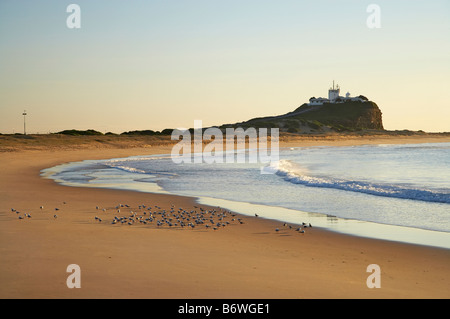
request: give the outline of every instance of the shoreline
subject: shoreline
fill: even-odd
[[[209,207],[219,207],[227,209],[243,216],[254,216],[256,211],[260,217],[267,219],[279,224],[288,223],[297,227],[305,221],[324,230],[352,236],[397,242],[446,249],[450,249],[450,234],[444,231],[401,225],[388,224],[372,221],[357,219],[339,217],[325,213],[320,213],[310,212],[279,206],[273,206],[262,204],[247,202],[243,202],[227,199],[204,196],[188,195],[177,194],[164,190],[154,182],[139,183],[136,187],[134,182],[129,186],[127,182],[98,183],[90,184],[60,181],[51,177],[54,174],[58,172],[60,168],[66,169],[72,165],[79,165],[83,162],[71,162],[42,170],[41,177],[52,180],[61,185],[70,187],[95,188],[122,190],[158,194],[167,194],[175,196],[187,196],[197,203],[205,205]],[[157,154],[166,156],[171,154]]]
[[[258,212],[259,216],[277,223],[288,223],[297,227],[304,221],[310,222],[315,226],[327,231],[359,237],[383,240],[437,248],[450,249],[450,234],[446,231],[402,225],[388,224],[374,221],[334,216],[328,214],[304,211],[281,206],[272,206],[258,203],[244,202],[221,198],[216,198],[209,196],[185,195],[169,192],[159,187],[156,182],[140,183],[136,186],[128,186],[128,179],[126,182],[98,183],[90,184],[60,181],[50,177],[61,168],[66,169],[72,165],[76,166],[86,161],[63,164],[43,170],[42,176],[64,186],[76,187],[99,188],[131,191],[189,197],[198,203],[202,203],[210,207],[222,207],[244,216],[253,216],[254,212]],[[330,145],[325,145],[295,146],[305,148],[318,146],[323,147],[347,147],[347,142],[342,145]],[[362,141],[362,145],[379,144],[377,140]],[[155,155],[170,156],[170,153],[155,154]],[[394,140],[392,144],[397,144],[404,141]],[[292,148],[291,145],[280,147],[286,149]],[[413,143],[401,145],[415,145]],[[356,146],[354,142],[350,145]],[[152,155],[140,155],[144,156],[154,156]],[[416,140],[417,143],[424,143]]]
[[[211,198],[199,197],[198,202],[210,206],[219,206],[235,212],[244,216],[252,216],[252,212],[257,211],[260,218],[264,218],[280,225],[284,223],[297,227],[302,224],[297,220],[300,218],[308,223],[310,223],[316,228],[335,233],[360,238],[365,238],[420,246],[450,250],[450,235],[448,232],[395,225],[331,216],[326,214],[305,212],[281,207],[241,202]],[[271,211],[276,211],[286,217],[284,218],[275,218]],[[427,240],[415,238],[421,233],[423,237],[428,236],[432,237]],[[301,213],[301,217],[297,216]],[[249,213],[242,213],[245,211]]]
[[[93,222],[96,204],[110,207],[118,202],[151,202],[168,208],[172,205],[190,207],[196,205],[195,198],[173,195],[141,193],[105,189],[66,187],[40,177],[39,170],[60,164],[80,160],[123,157],[167,152],[171,145],[156,148],[102,149],[100,155],[97,149],[65,151],[31,151],[0,153],[0,164],[11,166],[9,170],[1,173],[0,247],[3,257],[0,262],[2,288],[0,294],[2,298],[283,298],[449,298],[450,254],[449,250],[343,235],[315,228],[303,236],[287,231],[274,234],[275,221],[244,216],[245,224],[233,226],[216,232],[200,230],[150,229],[143,227],[119,228]],[[65,285],[67,264],[79,263],[83,274],[82,289],[68,289]],[[382,271],[382,289],[368,289],[365,283],[368,275],[365,268],[372,263],[380,264]],[[9,210],[9,206],[28,212],[33,216],[30,220],[19,220]],[[53,219],[52,207],[60,207],[61,218]],[[38,209],[41,205],[46,207],[43,212]]]

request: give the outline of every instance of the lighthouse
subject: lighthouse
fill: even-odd
[[[333,102],[339,97],[340,91],[339,85],[336,85],[336,89],[335,87],[334,80],[333,82],[333,87],[329,89],[328,96],[329,101],[332,102]]]
[[[308,105],[315,106],[320,106],[326,104],[335,104],[339,103],[356,102],[364,102],[368,100],[364,99],[358,96],[359,97],[351,97],[349,92],[346,93],[345,97],[339,95],[340,93],[340,89],[339,85],[334,86],[336,85],[335,84],[333,80],[333,85],[330,89],[329,87],[328,95],[328,99],[326,98],[321,98],[323,97],[316,98],[314,97],[310,98]]]

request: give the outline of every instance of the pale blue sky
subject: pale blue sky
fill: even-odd
[[[70,1],[0,0],[0,133],[22,132],[23,128],[22,110],[28,110],[28,131],[44,133],[74,128],[119,132],[130,130],[192,127],[195,119],[203,120],[205,126],[236,122],[260,116],[282,114],[293,110],[313,96],[325,96],[333,80],[340,84],[343,96],[348,90],[353,95],[363,94],[378,104],[382,111],[385,128],[436,131],[450,131],[450,0],[374,1],[340,0],[297,1],[291,0],[264,1],[248,0],[177,0],[120,1],[108,0]],[[71,2],[81,6],[81,29],[69,29],[66,25],[66,8]],[[373,2],[381,7],[381,29],[368,29],[366,7]]]

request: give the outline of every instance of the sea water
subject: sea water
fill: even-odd
[[[426,144],[370,145],[340,147],[321,146],[280,149],[280,160],[265,167],[265,171],[273,174],[261,174],[261,163],[187,163],[175,164],[169,155],[142,156],[95,161],[88,161],[55,167],[44,171],[45,175],[63,184],[77,186],[114,188],[150,192],[159,192],[198,197],[200,203],[222,207],[252,216],[256,213],[262,217],[293,223],[307,222],[320,227],[355,235],[450,248],[450,143],[430,143]]]

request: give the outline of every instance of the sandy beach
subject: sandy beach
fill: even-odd
[[[0,182],[0,298],[258,298],[450,298],[450,250],[348,236],[313,227],[304,235],[282,227],[280,222],[253,217],[242,217],[243,224],[236,223],[219,230],[158,227],[147,225],[112,225],[111,221],[116,214],[115,206],[120,203],[130,205],[129,210],[139,211],[138,205],[156,205],[168,211],[172,206],[194,211],[198,205],[193,198],[177,196],[102,189],[68,187],[40,177],[40,170],[63,163],[91,159],[102,159],[141,155],[170,153],[172,145],[141,142],[127,146],[110,142],[45,146],[40,144],[16,147],[12,144],[2,144]],[[301,138],[282,141],[281,146],[348,145],[383,143],[401,143],[450,142],[450,137],[336,137],[330,138]],[[81,267],[81,289],[69,289],[66,284],[67,275],[66,269],[72,263]],[[369,264],[378,264],[381,269],[381,288],[369,289],[366,284]],[[12,208],[23,214],[30,214],[31,218],[18,219],[18,214]],[[102,218],[102,222],[95,221],[96,216]],[[201,206],[207,209],[218,208]]]

